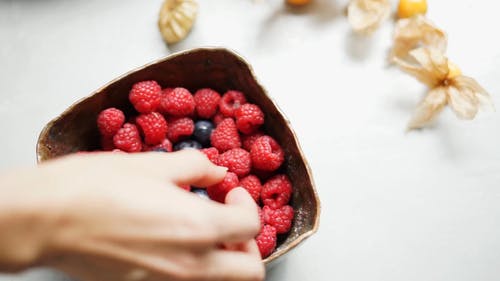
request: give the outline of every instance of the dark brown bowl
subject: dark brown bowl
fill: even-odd
[[[228,50],[219,48],[199,48],[175,54],[132,71],[116,79],[90,95],[72,105],[59,116],[48,123],[40,134],[37,146],[37,158],[39,162],[79,151],[93,150],[99,148],[99,135],[96,123],[96,119],[99,112],[109,107],[117,107],[129,113],[134,112],[128,100],[128,93],[134,83],[144,80],[156,80],[161,86],[183,86],[192,91],[201,88],[209,87],[221,92],[231,89],[239,90],[246,94],[248,100],[260,106],[266,117],[265,130],[281,144],[286,153],[285,170],[293,183],[294,191],[290,204],[297,210],[291,231],[281,242],[271,256],[267,257],[264,261],[268,268],[288,252],[317,231],[319,222],[320,204],[310,169],[289,122],[279,108],[257,81],[251,68],[242,57]]]

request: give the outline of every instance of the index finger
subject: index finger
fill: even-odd
[[[119,157],[124,160],[118,163],[121,165],[134,167],[134,170],[149,175],[159,178],[163,178],[172,182],[178,185],[184,185],[207,186],[215,184],[221,181],[226,174],[227,168],[215,165],[201,152],[193,149],[184,150],[170,153],[158,153],[152,152],[148,153],[126,154],[121,155],[115,154],[109,154],[108,157]]]

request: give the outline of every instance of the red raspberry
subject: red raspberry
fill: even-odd
[[[194,130],[194,123],[192,119],[187,117],[182,117],[184,118],[172,118],[169,122],[167,137],[170,140],[175,143],[184,138],[191,136]]]
[[[201,149],[201,153],[202,151],[208,158],[211,162],[217,165],[217,161],[219,156],[219,151],[214,147],[211,147],[207,148]]]
[[[171,91],[165,91],[161,99],[161,107],[163,111],[167,114],[174,116],[181,117],[189,116],[194,112],[195,106],[195,101],[192,95],[188,90],[184,88],[179,87],[174,89]]]
[[[220,123],[225,119],[224,115],[221,115],[223,114],[219,112],[217,113],[216,113],[212,119],[213,122],[216,126]]]
[[[121,129],[117,132],[113,138],[113,140],[115,147],[124,151],[129,152],[140,152],[142,149],[142,144],[139,131],[135,125],[127,123],[125,123]]]
[[[264,133],[258,131],[254,133],[249,135],[243,135],[242,138],[242,147],[248,151],[250,151],[253,144],[255,140],[262,136],[264,136]]]
[[[272,137],[268,136],[262,136],[255,140],[252,146],[250,151],[252,162],[254,168],[266,171],[274,171],[280,167],[284,160],[284,152],[280,146]]]
[[[257,130],[264,122],[264,114],[261,110],[257,105],[247,103],[242,105],[234,111],[234,116],[236,119],[236,124],[239,131],[245,134],[251,134],[257,131]]]
[[[289,179],[286,175],[282,174],[278,174],[270,179],[263,185],[261,193],[261,199],[263,204],[268,206],[273,209],[277,209],[285,205],[289,202],[292,192],[292,185]]]
[[[194,96],[195,103],[196,105],[195,109],[198,117],[206,119],[210,118],[216,114],[221,97],[219,93],[211,89],[205,88],[206,89],[201,89],[196,92]]]
[[[164,88],[162,91],[162,97],[173,91],[174,88]]]
[[[266,258],[268,256],[273,252],[276,247],[277,239],[277,234],[276,229],[272,226],[268,225],[264,225],[260,232],[255,239],[260,252],[262,258]]]
[[[262,208],[262,214],[264,221],[264,223],[273,226],[276,230],[278,234],[282,234],[286,233],[290,230],[294,216],[294,210],[290,205],[285,205],[278,209],[273,209],[267,205]]]
[[[262,186],[260,181],[259,178],[254,175],[248,175],[240,180],[240,186],[241,186],[247,190],[252,197],[256,202],[259,202]]]
[[[234,148],[238,148],[241,147],[241,142],[234,120],[230,118],[227,118],[220,122],[217,126],[212,133],[211,138],[211,142],[212,146],[217,148],[221,152]]]
[[[190,190],[191,192],[191,186],[189,185],[179,185],[180,188],[185,190],[189,192]]]
[[[217,165],[227,167],[229,171],[234,173],[240,177],[246,176],[250,172],[251,168],[251,161],[249,152],[241,148],[233,148],[223,153],[219,156],[217,161]]]
[[[233,117],[234,115],[234,110],[238,108],[242,105],[246,103],[246,99],[243,93],[238,91],[230,90],[225,93],[222,97],[219,103],[219,109],[222,114],[226,117]]]
[[[215,185],[207,187],[207,192],[210,198],[221,203],[225,203],[225,198],[228,192],[239,185],[239,183],[238,178],[236,174],[231,172],[227,172],[225,178],[219,183]]]
[[[154,146],[145,146],[143,147],[143,151],[151,151],[157,149],[162,149],[168,152],[172,152],[172,144],[169,139],[165,138],[161,143]]]
[[[102,136],[107,137],[112,137],[121,128],[125,121],[125,117],[124,113],[120,110],[115,108],[109,108],[102,111],[98,116],[97,121],[97,125],[100,132]]]
[[[101,138],[101,149],[105,151],[111,151],[116,148],[115,147],[113,141],[113,137],[110,137],[104,136],[102,137]]]
[[[167,127],[168,129],[167,123],[163,116],[157,112],[153,112],[148,114],[142,114],[137,117],[136,120],[138,126],[141,130],[144,135],[145,139],[145,143],[149,145],[155,145],[161,143],[165,139],[167,132]]]
[[[129,99],[132,104],[138,112],[143,113],[147,113],[152,112],[156,110],[160,104],[161,92],[161,88],[159,84],[155,81],[145,81],[134,84],[129,94]]]

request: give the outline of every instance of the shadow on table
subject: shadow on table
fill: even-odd
[[[345,50],[347,55],[352,59],[358,61],[363,61],[367,59],[370,55],[373,48],[374,38],[375,34],[367,35],[358,34],[352,31],[346,33],[345,44]]]
[[[450,161],[457,161],[461,159],[461,153],[464,149],[457,140],[461,137],[455,133],[443,120],[442,122],[443,114],[450,109],[444,107],[443,112],[438,114],[432,122],[423,128],[419,129],[414,129],[405,133],[409,136],[416,134],[430,134],[439,139],[439,144],[443,156]],[[396,99],[392,100],[392,110],[397,110],[405,113],[408,117],[408,122],[413,115],[417,107],[420,100],[424,98],[428,90],[424,90],[421,95],[421,99],[415,103],[414,99],[402,95]],[[459,122],[458,118],[456,122]]]
[[[328,24],[342,16],[343,14],[342,10],[339,5],[335,0],[317,0],[307,5],[297,7],[285,4],[279,5],[262,21],[260,23],[260,28],[257,34],[256,43],[261,44],[271,40],[274,42],[286,42],[286,37],[290,36],[290,32],[282,32],[279,27],[279,23],[284,17],[291,16],[303,17],[308,19],[313,25],[319,26]]]
[[[281,260],[280,263],[275,265],[273,268],[267,271],[266,272],[266,276],[265,280],[268,281],[274,281],[283,280],[283,276],[285,276],[285,272],[287,269],[287,261],[285,258],[282,262]]]

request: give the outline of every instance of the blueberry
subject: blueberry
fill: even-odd
[[[191,192],[196,194],[202,198],[207,199],[209,199],[209,197],[205,188],[200,188],[192,187],[191,190]]]
[[[174,150],[176,151],[186,149],[201,149],[202,147],[202,145],[198,142],[194,140],[188,140],[180,142],[176,144],[175,143]]]
[[[155,148],[150,151],[157,152],[166,152],[168,151],[163,148],[159,147],[157,148]]]
[[[200,120],[195,123],[195,126],[193,134],[194,138],[203,145],[205,146],[209,146],[210,144],[210,137],[215,127],[213,123],[209,121],[204,120]]]

